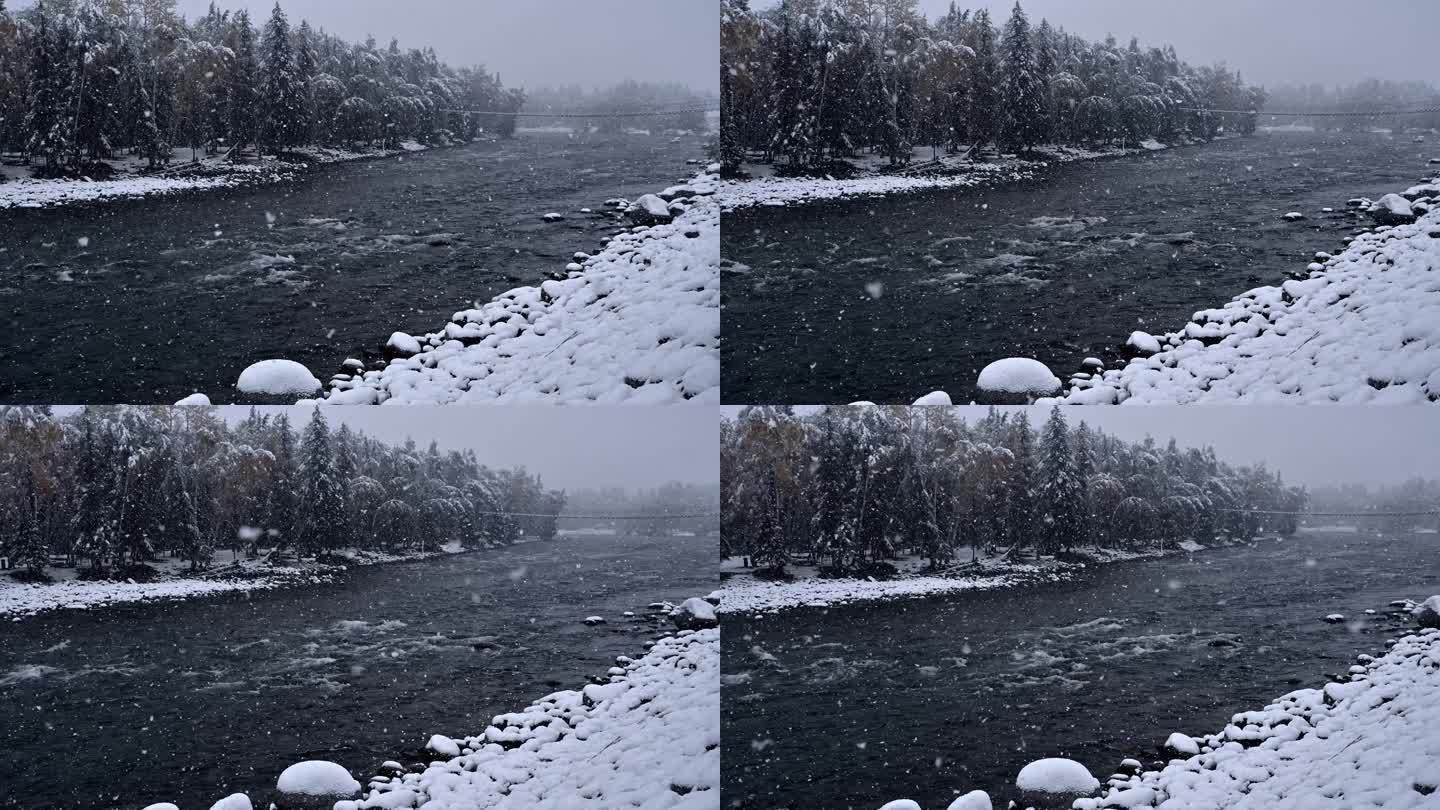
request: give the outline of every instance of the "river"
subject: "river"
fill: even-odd
[[[217,402],[234,401],[238,374],[254,361],[281,356],[304,364],[323,381],[348,357],[374,355],[393,331],[434,332],[459,310],[563,269],[576,251],[594,252],[620,226],[603,201],[657,191],[696,171],[686,160],[703,157],[699,136],[589,135],[526,132],[513,141],[483,142],[400,157],[316,167],[293,182],[61,208],[0,211],[0,306],[8,309],[4,363],[0,363],[0,400],[12,403],[168,403],[200,390]],[[542,221],[548,211],[568,217],[559,223]]]
[[[703,538],[572,538],[422,561],[357,568],[341,583],[230,597],[49,614],[0,627],[0,808],[138,808],[159,800],[201,808],[234,791],[247,792],[261,804],[285,766],[310,757],[337,761],[363,782],[390,758],[410,763],[432,733],[460,736],[481,732],[495,714],[516,711],[553,690],[578,688],[613,665],[616,655],[641,655],[656,626],[621,618],[625,610],[644,615],[647,603],[703,595],[715,589],[714,540]],[[608,618],[606,626],[586,627],[581,620],[594,613]]]
[[[1295,538],[1095,569],[1083,580],[1002,591],[821,609],[797,609],[763,619],[723,617],[723,786],[728,808],[873,809],[894,798],[913,798],[926,808],[946,806],[957,793],[984,788],[1004,807],[1020,768],[1034,760],[1055,755],[1078,759],[1103,781],[1128,756],[1152,763],[1170,732],[1217,733],[1235,712],[1257,709],[1293,689],[1322,686],[1332,674],[1343,673],[1359,652],[1378,654],[1403,625],[1384,615],[1390,599],[1426,597],[1440,589],[1440,559],[1434,534],[1384,538],[1352,534],[1303,534]],[[1344,613],[1353,624],[1326,624],[1323,616]]]
[[[824,404],[866,400],[908,403],[930,391],[945,390],[958,401],[974,400],[977,373],[991,361],[1015,355],[1039,359],[1063,379],[1091,355],[1113,364],[1125,339],[1134,329],[1158,333],[1181,328],[1195,311],[1218,306],[1250,288],[1283,282],[1289,272],[1303,270],[1316,251],[1336,252],[1361,220],[1345,207],[1346,199],[1403,190],[1420,178],[1435,147],[1399,135],[1284,133],[1233,139],[1133,156],[1051,166],[1032,180],[979,189],[930,191],[784,207],[753,207],[723,215],[723,380],[725,401],[737,404],[775,402]],[[1308,216],[1296,224],[1281,220],[1291,210]]]

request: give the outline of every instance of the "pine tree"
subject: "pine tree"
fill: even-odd
[[[1017,0],[1004,34],[1005,78],[1003,140],[1008,148],[1027,150],[1040,143],[1044,126],[1043,81],[1037,73],[1028,20]]]
[[[241,10],[235,15],[230,47],[233,52],[227,98],[229,140],[236,156],[246,146],[256,141],[259,123],[259,100],[256,92],[259,70],[255,49],[254,32],[248,12]]]
[[[344,504],[338,484],[335,458],[332,450],[329,430],[321,409],[317,408],[307,428],[302,442],[303,500],[305,507],[302,530],[298,541],[300,548],[312,554],[339,547],[346,538],[336,534],[344,520]]]
[[[1081,484],[1066,422],[1058,404],[1053,410],[1044,428],[1040,446],[1038,503],[1042,516],[1042,545],[1047,553],[1070,550],[1081,543],[1080,527],[1084,513]]]
[[[35,30],[31,45],[29,102],[24,127],[28,135],[25,154],[32,159],[37,156],[43,159],[44,174],[55,174],[59,172],[64,156],[70,149],[69,121],[64,112],[69,96],[68,64],[63,55],[65,48],[64,35],[53,28],[44,0],[38,0],[35,13]]]
[[[263,142],[271,148],[278,150],[301,143],[306,135],[303,105],[301,101],[302,86],[297,74],[293,45],[288,22],[278,1],[265,28],[262,43],[265,55],[263,63]]]
[[[1022,411],[1011,426],[1011,449],[1014,457],[1008,486],[1005,531],[1012,555],[1019,555],[1027,545],[1038,545],[1035,529],[1035,510],[1036,500],[1034,439],[1028,416]]]
[[[975,13],[971,27],[973,32],[972,87],[969,102],[969,126],[970,136],[974,144],[983,145],[995,142],[999,135],[1002,123],[1002,102],[999,91],[1000,67],[995,45],[995,33],[988,10],[982,9]]]
[[[283,555],[284,551],[297,541],[298,517],[298,495],[295,485],[295,467],[293,437],[288,417],[283,413],[275,419],[272,451],[274,459],[269,488],[266,499],[266,533],[271,539],[277,555]]]
[[[303,20],[295,35],[296,73],[298,109],[296,123],[298,130],[297,142],[308,143],[312,141],[315,128],[315,120],[312,81],[318,76],[318,62],[314,47],[314,34],[307,20]]]

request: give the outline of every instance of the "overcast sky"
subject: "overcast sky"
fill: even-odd
[[[531,406],[359,407],[326,407],[325,415],[333,430],[342,422],[390,444],[402,444],[408,436],[423,448],[434,438],[442,450],[473,448],[482,464],[502,468],[522,466],[539,475],[548,487],[562,489],[619,487],[652,488],[671,481],[699,484],[718,483],[718,429],[713,409],[696,407],[563,407]],[[287,411],[297,431],[310,420],[313,407],[260,407],[265,412]],[[227,421],[238,422],[251,410],[248,406],[221,406],[218,410]],[[54,409],[60,416],[78,410],[70,405]]]
[[[1072,428],[1082,420],[1114,436],[1135,442],[1151,435],[1163,446],[1172,435],[1180,446],[1213,446],[1221,459],[1238,465],[1266,462],[1271,469],[1278,469],[1289,483],[1310,486],[1351,483],[1371,484],[1396,483],[1415,476],[1440,480],[1440,414],[1432,406],[1421,407],[1217,406],[1068,407],[1064,413]],[[956,409],[971,423],[983,417],[987,408],[976,406]],[[1050,408],[1029,408],[1031,421],[1038,428],[1049,416]],[[722,411],[733,417],[741,408],[726,406]]]
[[[1174,45],[1182,59],[1197,65],[1223,61],[1240,70],[1247,81],[1264,85],[1318,82],[1324,84],[1349,83],[1367,77],[1440,81],[1434,58],[1434,33],[1440,30],[1440,3],[1435,0],[1392,0],[1359,4],[1353,0],[1023,0],[1022,5],[1035,25],[1042,17],[1094,42],[1112,33],[1123,43],[1136,35],[1143,46]],[[1015,0],[956,0],[959,8],[988,8],[998,25],[1009,18]],[[932,20],[948,8],[950,0],[920,0],[920,7]],[[778,0],[751,0],[753,9],[774,6]]]
[[[441,58],[456,67],[483,63],[491,72],[498,71],[507,86],[532,87],[573,83],[587,88],[609,86],[629,78],[655,82],[675,81],[699,90],[718,90],[719,16],[717,0],[280,0],[293,25],[304,19],[350,41],[362,41],[371,34],[383,45],[398,36],[402,48],[434,47]],[[275,0],[216,0],[222,9],[248,8],[257,26],[269,18]],[[177,9],[191,21],[206,13],[211,0],[178,0]],[[32,6],[35,0],[8,3],[13,8]]]

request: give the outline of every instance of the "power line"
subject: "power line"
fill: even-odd
[[[542,118],[580,118],[584,119],[607,118],[638,118],[700,113],[717,112],[718,108],[710,107],[636,112],[588,113],[557,113],[521,112],[441,108],[440,112],[482,115],[494,115]]]
[[[1284,112],[1264,110],[1235,110],[1195,108],[1179,107],[1182,111],[1280,116],[1317,117],[1361,117],[1415,115],[1440,112],[1440,107],[1436,107],[1408,110],[1399,110],[1328,112]]]
[[[604,515],[544,514],[483,511],[472,514],[518,517],[554,518],[563,519],[593,519],[616,520],[655,520],[716,518],[720,517],[720,513],[674,514],[652,515]]]
[[[1272,510],[1235,509],[1221,509],[1217,511],[1236,513],[1297,516],[1332,517],[1405,517],[1440,516],[1440,510],[1401,512],[1303,512]]]

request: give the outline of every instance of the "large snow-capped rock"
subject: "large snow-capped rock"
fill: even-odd
[[[284,359],[269,359],[252,364],[242,372],[237,382],[237,389],[245,394],[279,396],[303,396],[317,394],[322,388],[320,381],[302,364]]]
[[[1200,753],[1200,747],[1192,737],[1179,733],[1172,733],[1167,739],[1164,747],[1167,751],[1184,756],[1192,756]]]
[[[1051,396],[1059,392],[1062,382],[1042,363],[1034,359],[1015,357],[995,361],[983,368],[977,380],[981,404],[1027,404],[1040,397]]]
[[[645,194],[635,200],[626,211],[626,215],[637,224],[646,226],[669,223],[673,218],[669,204],[657,194]]]
[[[912,405],[918,407],[943,406],[947,407],[953,405],[952,399],[947,392],[941,391],[935,391],[918,398]]]
[[[1016,780],[1016,787],[1026,794],[1035,794],[1039,797],[1078,797],[1089,796],[1099,789],[1100,783],[1083,764],[1067,758],[1045,758],[1027,764],[1020,772]]]
[[[294,764],[286,768],[278,778],[276,788],[280,796],[279,804],[285,810],[319,810],[332,806],[335,801],[354,798],[361,791],[361,786],[344,767],[336,763],[322,760],[310,760]]]
[[[672,621],[679,630],[696,630],[713,628],[719,625],[714,607],[704,599],[697,597],[692,597],[684,601],[669,614]]]
[[[1374,203],[1367,211],[1368,215],[1379,224],[1389,226],[1413,223],[1417,217],[1409,199],[1399,194],[1391,193],[1383,196]]]
[[[1428,598],[1414,608],[1412,614],[1419,626],[1423,628],[1440,628],[1440,594]]]

